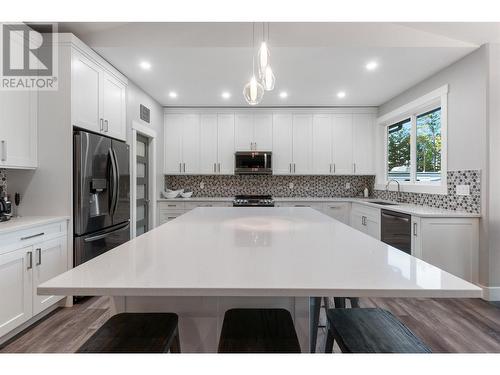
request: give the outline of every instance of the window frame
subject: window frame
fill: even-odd
[[[401,191],[407,192],[441,194],[447,194],[447,103],[448,85],[445,85],[377,119],[377,123],[383,127],[383,167],[377,175],[377,182],[374,187],[379,190],[385,190],[388,182],[388,127],[405,120],[409,118],[411,123],[410,144],[410,181],[400,181]],[[417,132],[416,121],[417,117],[440,107],[441,109],[441,179],[439,182],[417,181],[417,157],[416,136]],[[391,184],[388,188],[392,191],[397,190],[397,184]]]

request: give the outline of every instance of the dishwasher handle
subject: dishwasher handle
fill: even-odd
[[[382,213],[382,217],[391,220],[398,221],[409,222],[410,220],[410,219],[406,217],[402,217],[388,214],[384,213]]]

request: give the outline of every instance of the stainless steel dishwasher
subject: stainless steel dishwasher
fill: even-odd
[[[381,209],[381,240],[385,243],[390,245],[406,253],[411,254],[411,215],[401,213],[384,209]]]

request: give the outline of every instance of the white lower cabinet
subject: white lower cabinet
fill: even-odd
[[[23,248],[0,255],[0,294],[2,301],[0,309],[0,337],[17,327],[31,318],[32,314],[33,295],[32,286],[33,275],[29,266],[30,258],[29,252],[33,250],[31,247]]]
[[[417,257],[454,275],[469,281],[478,282],[478,248],[479,244],[478,225],[478,218],[420,218],[412,217],[412,254]]]
[[[33,246],[33,305],[33,315],[36,315],[64,297],[62,296],[57,296],[37,295],[36,289],[42,283],[66,271],[67,267],[67,242],[65,236],[37,244]]]
[[[42,283],[66,271],[67,267],[67,248],[66,221],[37,227],[7,233],[0,235],[0,294],[2,302],[0,306],[0,340],[11,331],[18,327],[63,298],[62,296],[37,296],[37,287]]]
[[[356,229],[373,237],[380,240],[381,236],[380,225],[380,209],[365,206],[357,203],[353,203],[352,206],[350,218],[350,225]]]
[[[232,207],[232,201],[212,201],[208,200],[206,201],[194,201],[189,202],[175,201],[158,201],[158,225],[164,224],[198,207]]]
[[[350,202],[334,202],[332,203],[325,203],[323,208],[323,212],[327,215],[345,224],[349,225],[350,221]]]

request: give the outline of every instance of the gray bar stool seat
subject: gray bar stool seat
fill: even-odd
[[[431,353],[430,348],[424,343],[409,329],[390,312],[379,308],[356,308],[354,309],[330,309],[327,311],[328,325],[328,334],[325,349],[325,353],[331,353],[333,349],[334,340],[337,342],[342,352],[349,353]]]

